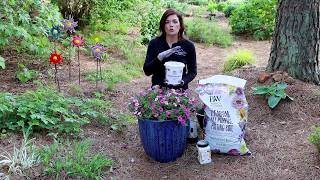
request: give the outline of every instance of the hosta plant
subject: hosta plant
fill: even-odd
[[[291,100],[293,100],[293,98],[287,95],[285,91],[285,90],[288,86],[286,83],[280,82],[281,83],[277,82],[269,86],[261,86],[253,87],[253,94],[258,95],[265,95],[268,99],[268,103],[269,107],[273,109],[274,108],[277,106],[281,99],[286,99],[287,97]]]

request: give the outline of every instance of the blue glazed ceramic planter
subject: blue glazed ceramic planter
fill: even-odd
[[[187,126],[180,125],[178,121],[170,120],[163,121],[153,120],[138,120],[140,136],[143,147],[147,155],[153,159],[159,162],[165,163],[166,162],[174,161],[178,158],[182,156],[186,147],[186,143],[188,132]]]

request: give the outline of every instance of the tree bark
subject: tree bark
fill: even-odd
[[[286,71],[293,77],[304,81],[313,82],[319,85],[320,83],[319,47],[320,33],[319,28],[320,20],[319,18],[320,4],[319,0],[280,0],[279,3],[277,13],[276,24],[267,70],[270,71]]]

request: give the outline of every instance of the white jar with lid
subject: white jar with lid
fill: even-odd
[[[201,140],[197,142],[198,155],[198,159],[200,164],[205,164],[210,163],[212,162],[211,157],[211,150],[208,142],[204,140]]]

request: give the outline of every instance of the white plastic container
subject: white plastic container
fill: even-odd
[[[190,121],[189,135],[187,140],[189,141],[187,142],[194,143],[198,141],[198,137],[197,124],[195,121],[191,120]]]
[[[182,80],[183,69],[185,66],[185,64],[180,62],[173,61],[169,61],[164,64],[166,72],[166,80],[168,84],[172,85],[176,85],[180,84],[181,78]]]
[[[201,140],[197,142],[198,156],[198,160],[200,164],[207,164],[212,162],[211,156],[211,152],[210,147],[208,142],[204,140]]]

